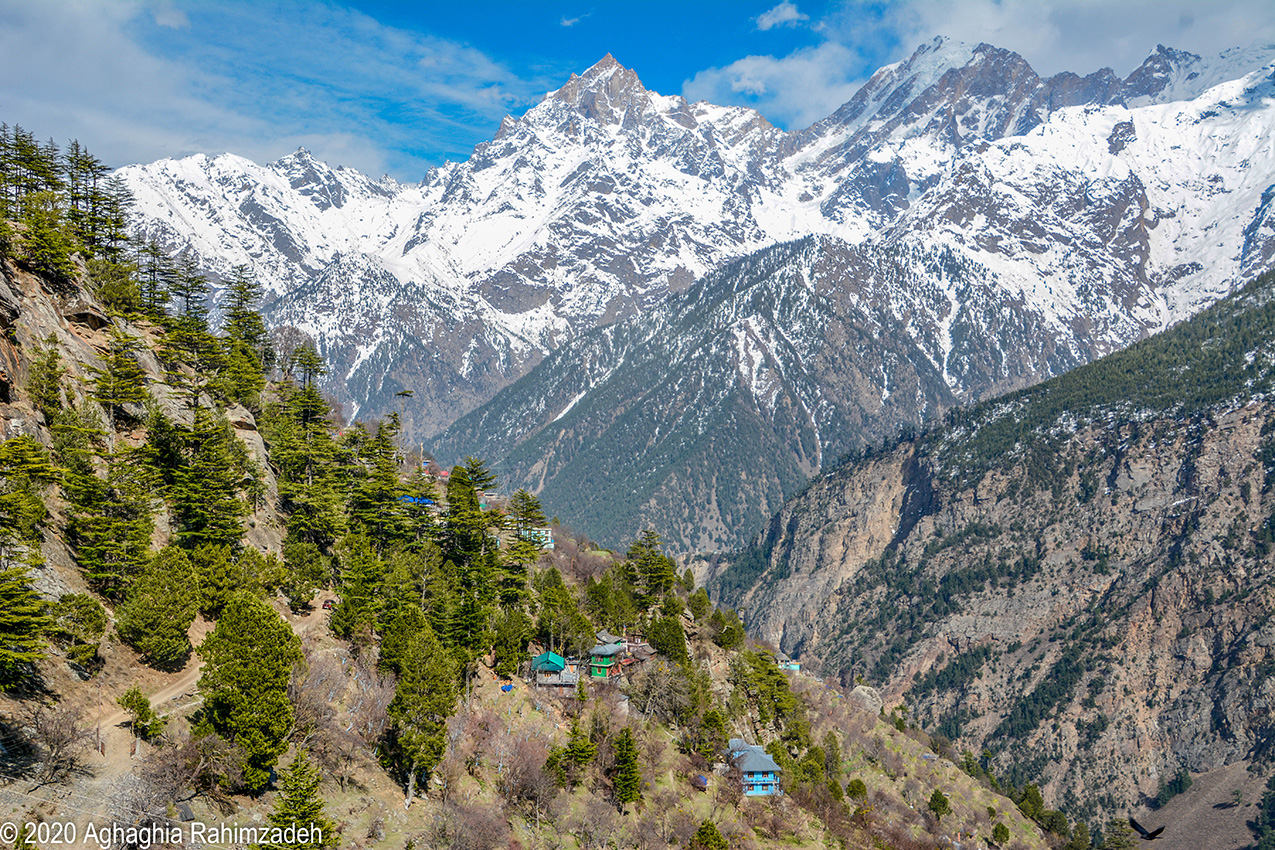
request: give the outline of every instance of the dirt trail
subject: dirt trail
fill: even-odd
[[[123,690],[112,686],[109,693],[104,693],[91,705],[88,723],[100,725],[100,740],[105,746],[105,755],[98,753],[90,755],[94,776],[82,783],[85,788],[92,786],[105,787],[131,770],[135,762],[148,748],[144,743],[134,743],[133,736],[128,726],[129,714],[114,701]],[[205,662],[194,652],[186,667],[175,673],[167,674],[135,667],[136,681],[160,715],[166,715],[192,708],[202,702],[196,690]],[[310,611],[295,617],[282,605],[275,607],[297,635],[303,637],[312,629],[326,623],[328,612],[321,607],[325,599],[335,599],[332,594],[326,593],[316,600]],[[216,624],[199,618],[188,631],[192,646],[199,646]]]

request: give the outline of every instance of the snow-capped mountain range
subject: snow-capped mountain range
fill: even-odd
[[[362,416],[404,407],[409,433],[425,438],[487,401],[554,350],[602,325],[650,314],[665,297],[760,249],[815,234],[830,252],[812,292],[871,317],[876,328],[915,345],[955,398],[972,398],[1039,380],[1127,344],[1191,314],[1275,262],[1275,46],[1234,50],[1209,59],[1161,47],[1123,81],[1109,70],[1041,78],[1012,51],[935,39],[902,62],[881,69],[835,114],[802,131],[782,132],[754,111],[656,95],[609,55],[518,118],[511,117],[466,161],[433,169],[415,186],[322,164],[303,150],[265,167],[228,154],[167,160],[120,170],[136,197],[140,229],[172,250],[191,249],[214,276],[246,262],[271,292],[266,318],[311,333],[332,366],[332,388]],[[781,362],[741,316],[738,331],[758,349],[734,356],[740,383],[757,387],[757,363]],[[523,434],[557,421],[564,408],[545,403]],[[881,369],[873,393],[889,396],[888,369]]]

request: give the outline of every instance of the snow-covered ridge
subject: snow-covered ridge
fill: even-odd
[[[780,242],[822,233],[854,247],[854,261],[819,278],[827,295],[877,310],[912,336],[957,394],[969,396],[1043,377],[1139,338],[1203,307],[1275,260],[1274,47],[1245,48],[1208,59],[1161,47],[1123,81],[1108,70],[1040,78],[1020,56],[997,48],[937,39],[877,73],[837,113],[805,130],[786,134],[753,110],[696,103],[647,91],[636,74],[608,56],[517,118],[511,117],[466,161],[431,170],[419,184],[407,185],[319,162],[303,150],[265,166],[226,153],[130,166],[120,172],[138,199],[139,228],[173,250],[190,249],[216,277],[238,264],[250,265],[270,291],[269,321],[296,325],[315,337],[333,366],[333,390],[370,416],[389,408],[397,388],[416,390],[405,416],[412,433],[431,434],[525,372],[547,353],[592,327],[643,312],[724,264]],[[1032,329],[1051,336],[990,357],[999,365],[971,365],[971,325]],[[755,370],[747,380],[760,393],[766,383]]]

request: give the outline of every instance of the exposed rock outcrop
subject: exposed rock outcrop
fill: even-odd
[[[712,586],[740,608],[751,632],[848,686],[861,676],[880,689],[886,705],[907,703],[918,720],[975,753],[991,750],[996,769],[1020,780],[1040,780],[1050,802],[1086,819],[1138,803],[1181,769],[1203,774],[1237,762],[1266,764],[1275,742],[1275,556],[1275,405],[1270,396],[1275,365],[1275,309],[1270,276],[1222,307],[1145,344],[1008,399],[959,416],[928,436],[850,463],[821,479],[776,515],[767,533]]]

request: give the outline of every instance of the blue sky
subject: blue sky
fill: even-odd
[[[1083,75],[1106,65],[1126,75],[1159,43],[1205,54],[1258,41],[1275,42],[1275,4],[1265,0],[955,0],[728,2],[494,2],[475,4],[412,2],[221,2],[217,0],[0,0],[0,118],[60,142],[77,137],[111,166],[193,153],[230,151],[264,163],[304,146],[328,161],[412,182],[445,159],[464,159],[475,144],[491,137],[504,114],[521,114],[544,95],[609,52],[660,93],[755,107],[778,126],[799,129],[836,110],[878,66],[905,58],[918,44],[940,34],[1017,50],[1043,75],[1069,69]]]

